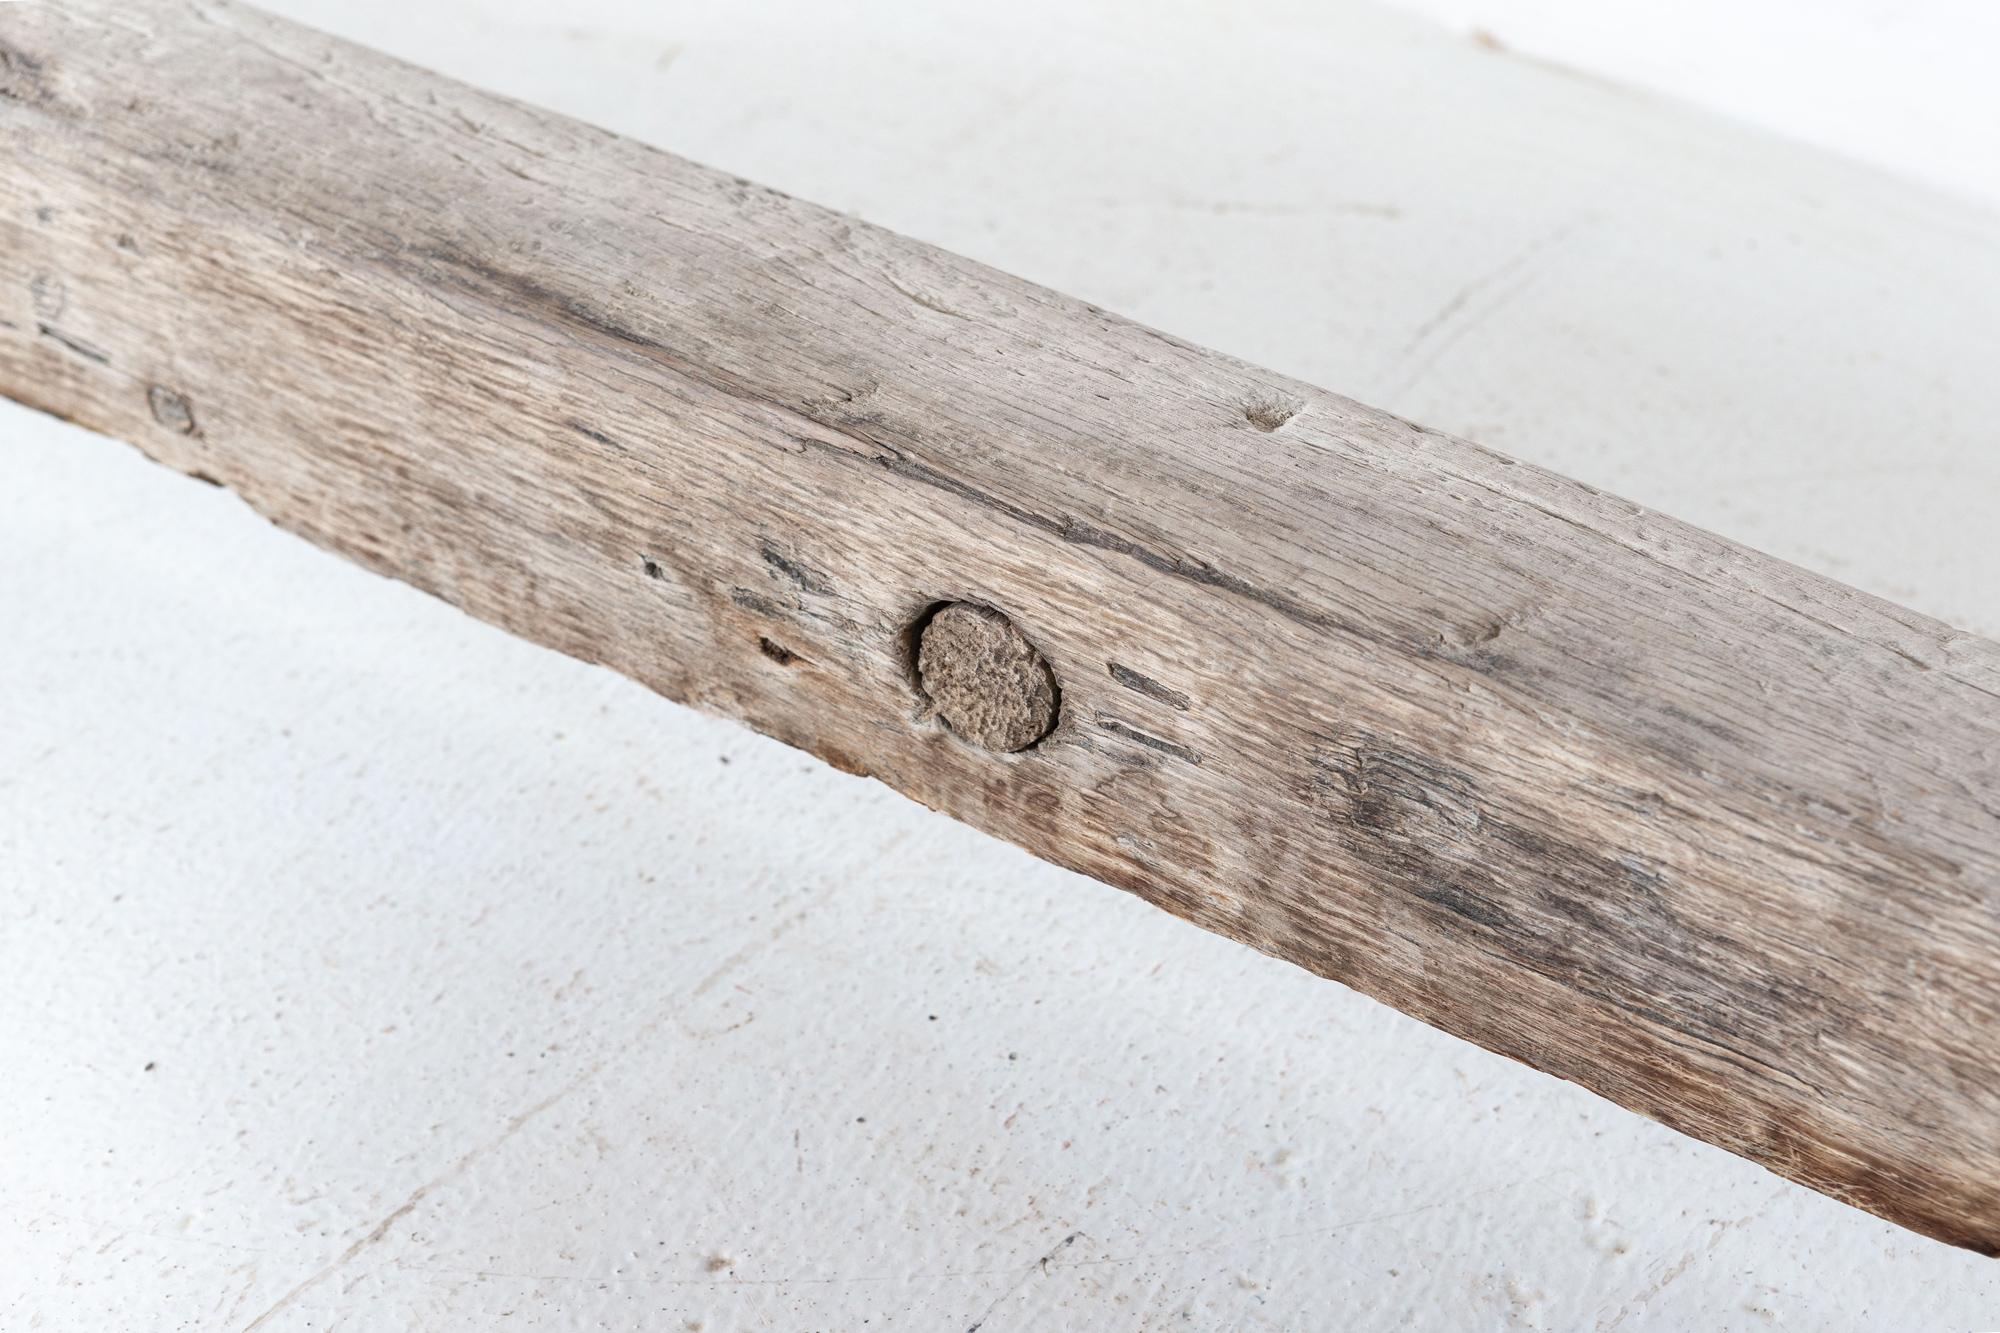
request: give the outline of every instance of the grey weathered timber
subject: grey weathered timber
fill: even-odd
[[[753,727],[1149,901],[1935,1238],[2000,1250],[2000,647],[1622,501],[826,210],[218,0],[0,6],[0,390],[230,488],[278,525],[512,631]],[[919,682],[921,629],[950,601],[1005,617],[958,619],[932,651],[954,697],[932,701]],[[984,651],[1022,693],[1002,708],[975,699]],[[951,733],[951,716],[980,718],[988,749]]]

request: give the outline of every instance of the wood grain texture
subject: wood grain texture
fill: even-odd
[[[278,524],[500,626],[766,732],[1078,870],[1928,1235],[1995,1254],[2000,1236],[2000,647],[1616,499],[814,206],[229,4],[77,0],[0,7],[0,390],[230,488]],[[915,678],[915,634],[933,607],[957,600],[1003,611],[1053,669],[1062,711],[1051,735],[1017,755],[968,746],[935,718]]]

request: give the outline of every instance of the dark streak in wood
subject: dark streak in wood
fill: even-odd
[[[1184,762],[1197,765],[1201,763],[1200,756],[1187,746],[1152,735],[1115,717],[1099,713],[1095,720],[1096,725],[1107,733]]]
[[[1106,664],[1109,673],[1121,686],[1183,712],[1189,711],[1190,703],[1188,696],[1136,671],[1115,662]]]
[[[67,334],[47,324],[38,324],[38,334],[77,356],[100,365],[110,365],[110,357],[108,353],[72,335]]]

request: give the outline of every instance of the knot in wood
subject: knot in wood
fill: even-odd
[[[953,733],[974,744],[998,752],[1016,752],[1037,743],[1053,729],[1059,712],[1059,693],[1050,665],[1004,614],[986,607],[958,601],[939,608],[922,628],[916,664],[920,685],[933,707]]]

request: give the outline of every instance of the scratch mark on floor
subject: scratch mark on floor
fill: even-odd
[[[1083,1233],[1079,1231],[1073,1231],[1063,1238],[1024,1273],[997,1296],[980,1317],[967,1327],[966,1333],[977,1333],[988,1323],[1000,1306],[1012,1298],[1032,1279],[1039,1274],[1047,1274],[1051,1261],[1079,1239]]]
[[[703,996],[728,976],[771,947],[831,896],[833,890],[829,888],[813,897],[807,904],[782,918],[761,938],[736,950],[701,980],[689,994],[690,1000]],[[667,1016],[663,1015],[642,1029],[640,1036],[654,1030]],[[676,1003],[672,1008],[677,1012],[682,1004]]]
[[[608,1065],[613,1055],[596,1061],[553,1094],[511,1118],[497,1136],[467,1151],[438,1176],[419,1186],[398,1206],[332,1261],[304,1279],[243,1328],[242,1333],[253,1333],[387,1236],[431,1194],[462,1176],[476,1161],[508,1141],[538,1117],[586,1084]],[[754,958],[770,948],[835,892],[831,885],[795,911],[782,918],[760,938],[733,952],[712,970],[689,993],[641,1027],[620,1047],[621,1051],[641,1041],[677,1014],[687,1003],[703,995]]]
[[[1260,1239],[1258,1245],[1267,1246],[1276,1242],[1301,1239],[1326,1239],[1338,1233],[1447,1209],[1456,1210],[1477,1199],[1542,1185],[1552,1180],[1574,1177],[1574,1169],[1564,1169],[1486,1189],[1455,1195],[1449,1198],[1396,1210],[1359,1217],[1317,1228],[1273,1234]],[[1217,1241],[1181,1248],[1145,1250],[1129,1255],[1075,1261],[1059,1267],[1072,1268],[1124,1265],[1167,1258],[1182,1258],[1202,1252],[1228,1249],[1239,1241]]]
[[[1618,1309],[1600,1318],[1596,1326],[1598,1333],[1610,1333],[1643,1309],[1699,1261],[1712,1255],[1724,1237],[1733,1229],[1753,1224],[1769,1211],[1772,1203],[1767,1204],[1740,1218],[1711,1220],[1713,1230],[1706,1242],[1691,1249],[1668,1268],[1644,1290],[1622,1302]]]
[[[1436,312],[1419,324],[1404,347],[1402,358],[1411,368],[1390,396],[1399,395],[1417,384],[1456,343],[1501,312],[1538,278],[1538,260],[1565,243],[1584,223],[1571,220],[1536,239],[1496,267],[1462,285]],[[1495,296],[1482,306],[1477,303],[1490,292]]]
[[[518,1132],[596,1074],[603,1064],[594,1065],[547,1098],[512,1117],[497,1136],[467,1151],[441,1174],[417,1187],[399,1206],[380,1220],[370,1231],[351,1244],[341,1255],[302,1281],[244,1327],[243,1333],[251,1333],[286,1309],[389,1234],[396,1224],[413,1212],[429,1195],[463,1175],[477,1160],[514,1137]]]

